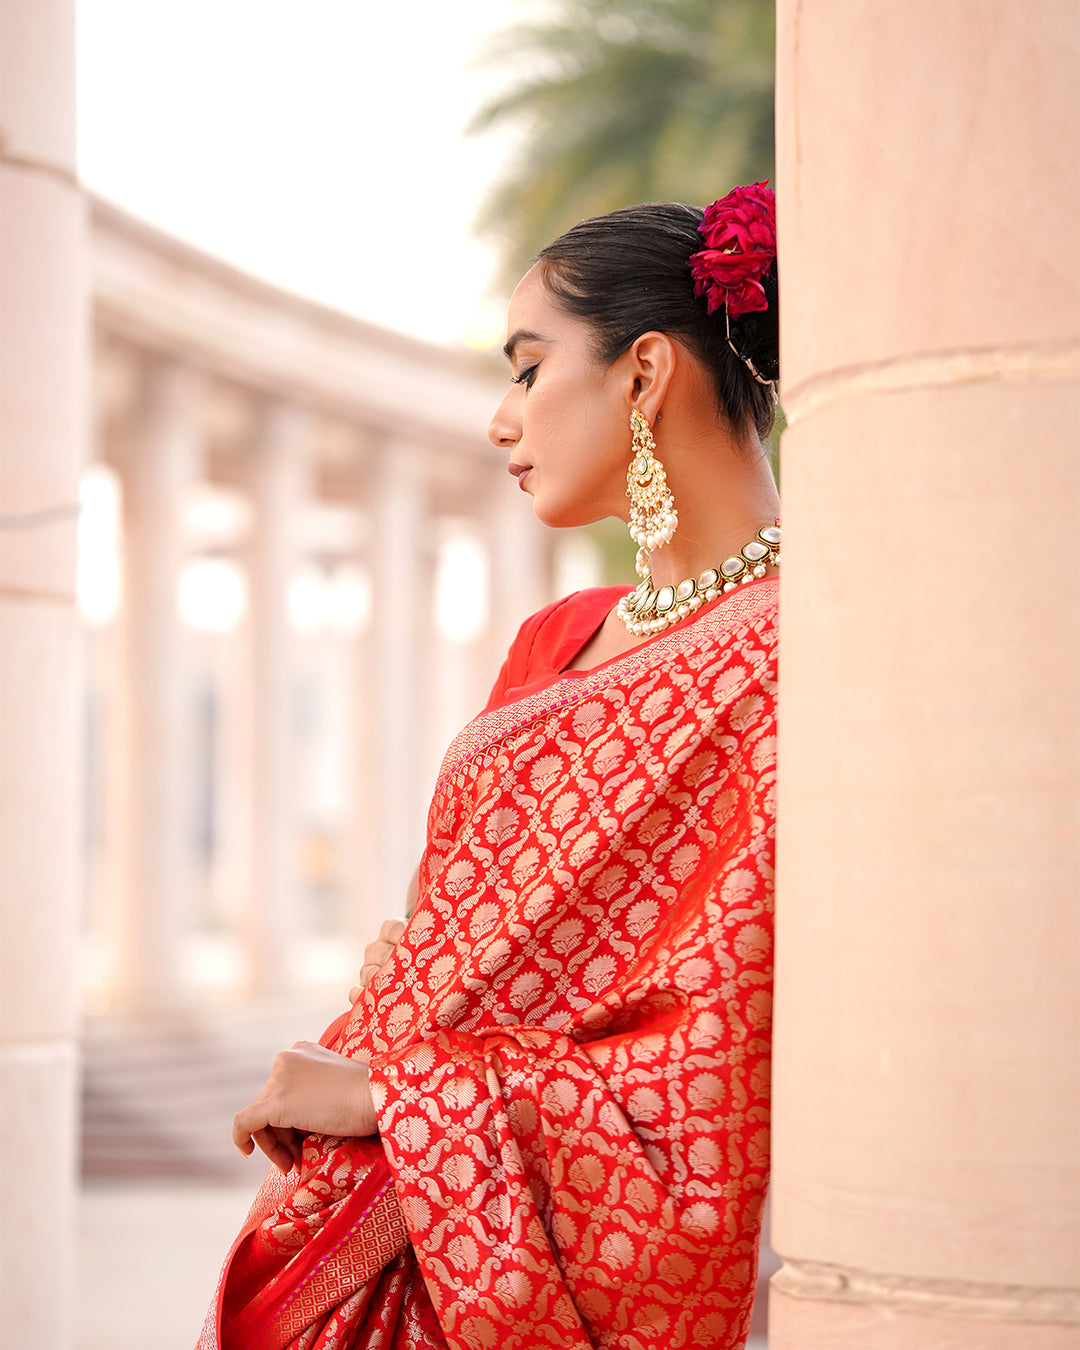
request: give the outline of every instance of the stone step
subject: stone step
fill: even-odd
[[[200,1031],[171,1030],[167,1032],[111,1027],[86,1035],[83,1046],[82,1172],[85,1179],[162,1179],[184,1177],[226,1181],[256,1179],[251,1161],[242,1157],[232,1144],[230,1131],[234,1113],[254,1096],[264,1083],[271,1059],[264,1045],[238,1046]]]

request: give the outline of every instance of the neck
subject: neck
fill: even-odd
[[[769,462],[763,450],[728,447],[728,453],[717,445],[692,448],[685,454],[672,453],[668,474],[680,522],[672,541],[649,552],[653,587],[674,584],[687,577],[696,577],[707,568],[716,567],[754,537],[761,526],[773,524],[780,514],[780,501]]]

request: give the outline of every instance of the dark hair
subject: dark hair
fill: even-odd
[[[700,209],[677,203],[653,203],[626,208],[582,221],[544,248],[536,259],[544,283],[562,309],[587,321],[595,332],[598,357],[610,365],[642,334],[653,329],[679,338],[711,374],[718,406],[740,439],[751,421],[760,439],[768,435],[774,422],[773,388],[757,381],[743,360],[728,345],[724,310],[708,315],[705,299],[695,296],[688,258],[705,246],[697,228],[704,216]],[[778,287],[775,261],[764,283],[769,308],[731,321],[731,341],[765,379],[778,379]]]

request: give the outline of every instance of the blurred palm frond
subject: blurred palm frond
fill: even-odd
[[[505,124],[521,127],[522,143],[513,166],[489,194],[478,221],[479,230],[501,241],[508,278],[520,275],[540,247],[581,218],[645,200],[679,200],[707,204],[737,182],[771,177],[773,169],[774,6],[755,0],[560,0],[551,22],[519,24],[497,36],[484,60],[519,70],[520,84],[481,107],[470,125],[474,133]]]

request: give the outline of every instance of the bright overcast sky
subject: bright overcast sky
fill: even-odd
[[[505,136],[462,137],[462,127],[486,97],[506,86],[506,73],[470,67],[487,36],[524,16],[521,0],[243,0],[78,0],[79,153],[82,178],[91,190],[193,244],[273,282],[383,324],[437,341],[494,339],[502,309],[484,301],[495,261],[489,249],[470,236],[470,226],[485,189],[512,148]]]

